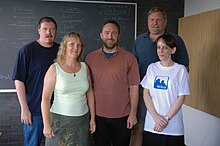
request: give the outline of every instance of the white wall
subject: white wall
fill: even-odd
[[[219,9],[220,7],[220,0],[185,0],[185,5],[184,16],[188,16],[204,12],[216,9]]]
[[[220,119],[211,115],[208,114],[195,109],[185,105],[183,107],[184,120],[185,132],[185,139],[187,146],[220,146]],[[220,8],[220,1],[218,0],[185,0],[185,5],[184,16],[189,16]],[[188,98],[192,98],[194,97],[190,97]]]
[[[185,130],[185,142],[187,146],[219,146],[220,144],[220,119],[211,115],[208,114],[195,109],[185,105],[183,107],[184,122]]]

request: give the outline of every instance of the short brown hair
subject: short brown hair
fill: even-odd
[[[112,20],[107,20],[107,22],[106,20],[102,26],[101,31],[101,33],[105,25],[110,23],[116,25],[118,29],[118,33],[120,34],[120,25],[116,22],[118,21]]]
[[[39,20],[38,25],[38,30],[40,28],[42,23],[45,22],[51,22],[55,24],[56,31],[57,29],[57,24],[55,20],[51,17],[43,17]]]

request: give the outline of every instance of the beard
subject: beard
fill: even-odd
[[[111,50],[116,46],[118,45],[118,41],[113,43],[107,43],[106,41],[102,40],[103,42],[104,47],[110,50]]]

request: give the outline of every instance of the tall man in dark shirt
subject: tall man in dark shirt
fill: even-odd
[[[39,146],[43,138],[43,124],[41,112],[41,104],[44,76],[46,72],[49,67],[53,62],[56,57],[59,46],[58,44],[54,42],[57,32],[57,25],[54,19],[50,17],[44,17],[39,20],[38,28],[39,38],[35,41],[31,42],[20,49],[18,53],[14,69],[12,78],[15,82],[15,86],[17,91],[17,94],[21,108],[21,122],[23,123],[24,137],[24,146]]]

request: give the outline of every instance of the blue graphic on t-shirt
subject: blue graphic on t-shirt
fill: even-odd
[[[168,86],[169,77],[167,76],[156,76],[154,82],[154,88],[156,89],[160,89],[167,90]]]

